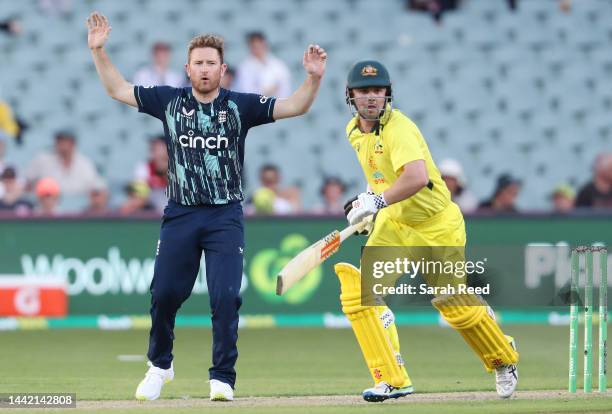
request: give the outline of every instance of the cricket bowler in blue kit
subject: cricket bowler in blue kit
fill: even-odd
[[[205,256],[207,281],[212,319],[213,339],[212,366],[209,371],[211,400],[232,401],[236,376],[238,313],[241,304],[240,291],[243,266],[244,239],[242,206],[243,194],[241,180],[244,156],[245,138],[249,128],[286,118],[302,115],[309,109],[317,93],[325,68],[327,54],[317,45],[310,45],[304,53],[303,63],[307,76],[303,84],[286,100],[252,94],[238,93],[220,88],[220,81],[227,68],[223,61],[224,47],[222,38],[215,35],[200,35],[190,41],[185,69],[191,81],[192,87],[178,88],[163,86],[135,86],[126,81],[111,62],[103,47],[110,33],[110,26],[106,17],[94,11],[88,18],[88,42],[100,79],[111,97],[159,119],[163,125],[169,160],[167,196],[169,200],[163,216],[151,289],[151,326],[148,355],[150,368],[136,390],[136,399],[153,400],[159,397],[162,387],[174,377],[172,351],[175,319],[178,309],[190,295],[198,273],[202,250]]]

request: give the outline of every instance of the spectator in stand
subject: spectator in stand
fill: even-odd
[[[123,204],[119,207],[119,214],[124,215],[130,215],[147,212],[154,212],[155,208],[149,200],[150,193],[150,189],[146,182],[134,181],[127,186],[126,189],[127,198]]]
[[[43,177],[51,177],[57,182],[61,189],[61,193],[70,196],[87,195],[92,188],[101,180],[92,161],[85,156],[79,153],[76,149],[76,139],[72,133],[66,131],[56,132],[54,151],[41,153],[31,162],[26,173],[26,178],[30,186]]]
[[[557,3],[560,10],[565,13],[569,13],[571,10],[572,4],[572,0],[558,0]],[[518,7],[519,0],[506,0],[509,8],[512,11],[516,11]]]
[[[566,184],[560,184],[552,191],[551,198],[553,205],[554,212],[564,214],[569,212],[574,209],[575,197],[575,192],[572,187]]]
[[[106,185],[102,180],[90,190],[89,195],[89,203],[87,207],[83,212],[85,214],[91,216],[103,216],[107,215],[111,213],[109,206],[109,194],[108,189]]]
[[[150,140],[149,155],[149,159],[145,162],[137,166],[134,175],[134,181],[147,183],[151,191],[150,200],[158,212],[162,213],[167,203],[167,199],[165,191],[167,186],[168,181],[167,177],[168,171],[168,160],[167,147],[163,136],[157,136]]]
[[[576,201],[576,207],[604,208],[608,209],[612,209],[612,152],[606,152],[598,155],[595,160],[593,170],[593,179],[582,187],[578,194]]]
[[[221,80],[220,86],[225,89],[235,89],[234,86],[235,76],[235,72],[229,65],[226,71]]]
[[[321,189],[321,194],[323,198],[323,204],[314,208],[313,212],[320,214],[344,214],[344,200],[343,202],[344,194],[346,189],[344,184],[338,177],[329,177],[325,179]]]
[[[436,23],[440,23],[442,19],[442,15],[447,11],[454,10],[459,6],[460,0],[407,0],[406,7],[410,10],[422,11],[430,13]]]
[[[134,76],[133,82],[135,85],[150,86],[161,86],[166,85],[174,87],[183,87],[185,84],[184,74],[169,69],[171,54],[171,46],[163,42],[156,42],[152,48],[152,63],[138,70]]]
[[[453,159],[443,159],[438,165],[439,170],[444,181],[451,194],[452,199],[460,208],[462,212],[467,213],[475,211],[478,206],[478,201],[474,195],[466,188],[466,180],[463,169],[460,163]]]
[[[0,20],[0,31],[5,32],[10,35],[16,36],[22,33],[22,27],[18,20],[12,18],[4,20]]]
[[[54,178],[50,177],[44,177],[37,181],[35,188],[35,192],[37,197],[37,204],[34,210],[34,214],[38,216],[49,217],[58,215],[58,208],[60,193],[60,186]]]
[[[517,209],[515,205],[515,202],[520,190],[521,184],[520,180],[514,178],[509,174],[501,174],[498,178],[495,190],[493,195],[489,200],[482,202],[479,206],[478,211],[488,212],[511,213],[516,213]]]
[[[275,214],[279,215],[292,214],[299,212],[301,208],[300,195],[298,189],[294,187],[280,188],[281,178],[280,171],[275,165],[267,164],[260,169],[260,179],[261,187],[254,192],[251,202],[251,205],[247,207],[247,212],[259,214]]]
[[[236,91],[240,92],[255,93],[267,96],[274,96],[278,98],[287,98],[291,93],[291,81],[290,72],[286,64],[276,57],[269,53],[267,41],[263,33],[259,32],[252,32],[247,37],[250,56],[238,66],[235,84]]]
[[[13,167],[7,166],[0,176],[0,211],[12,211],[21,216],[29,214],[34,206],[25,197],[25,191],[24,187],[17,178],[16,172]]]
[[[571,12],[572,4],[572,0],[560,0],[558,1],[559,7],[559,9],[563,12],[567,14]]]

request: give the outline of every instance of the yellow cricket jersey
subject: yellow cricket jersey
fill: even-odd
[[[375,193],[382,193],[393,185],[403,170],[403,165],[416,160],[424,160],[431,183],[406,200],[393,204],[387,208],[389,217],[403,223],[410,224],[420,223],[440,212],[451,202],[450,193],[442,179],[439,171],[434,163],[424,138],[416,125],[406,116],[395,108],[382,119],[377,134],[376,127],[373,132],[365,133],[358,128],[356,116],[347,125],[346,130],[349,141],[355,151],[370,187]]]

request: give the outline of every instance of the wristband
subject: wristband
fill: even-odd
[[[388,206],[388,205],[384,197],[383,193],[381,193],[376,195],[375,195],[374,199],[375,205],[379,210]]]

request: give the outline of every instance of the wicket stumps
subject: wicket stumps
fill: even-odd
[[[568,392],[576,393],[577,386],[578,335],[579,317],[579,306],[580,256],[584,257],[585,266],[584,313],[585,334],[584,341],[584,393],[592,393],[592,330],[593,308],[593,280],[594,258],[595,252],[599,266],[599,288],[598,331],[599,342],[598,351],[598,386],[599,392],[607,392],[607,321],[608,317],[607,300],[607,249],[602,246],[580,246],[572,249],[570,263],[570,308],[569,381]]]

